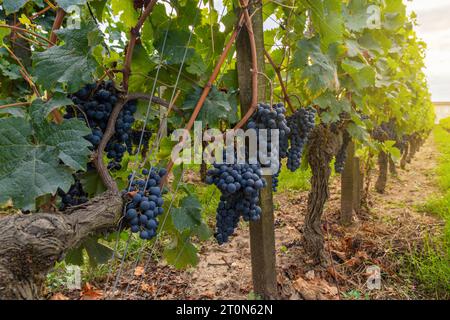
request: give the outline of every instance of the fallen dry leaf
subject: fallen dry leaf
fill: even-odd
[[[150,284],[144,283],[141,286],[141,290],[145,292],[150,294],[154,294],[156,292],[156,288],[154,284]]]
[[[69,300],[69,298],[63,294],[61,293],[57,293],[53,295],[50,299],[51,300]]]
[[[337,273],[336,269],[331,266],[330,265],[327,269],[327,272],[337,281],[339,279],[344,280],[348,279],[346,277],[342,275],[338,272]]]
[[[141,276],[143,275],[145,270],[144,271],[144,267],[140,266],[139,266],[135,268],[134,273],[135,276]]]
[[[355,255],[356,257],[361,258],[365,260],[370,260],[370,258],[368,254],[366,253],[368,252],[362,251],[358,251]]]
[[[88,283],[86,283],[81,293],[80,294],[81,299],[84,300],[98,300],[102,298],[103,296],[103,291],[98,289],[97,289]]]
[[[315,291],[307,281],[300,277],[292,283],[294,287],[303,298],[303,299],[308,300],[317,300],[317,296]]]
[[[352,267],[358,264],[360,264],[361,261],[360,260],[358,257],[352,257],[352,258],[344,262],[343,264],[349,267]]]
[[[296,281],[292,282],[294,287],[305,300],[331,300],[338,299],[338,290],[336,286],[329,284],[326,280],[322,279],[315,278],[315,279],[309,282],[300,277]]]
[[[331,252],[337,256],[337,257],[343,261],[345,261],[347,258],[346,254],[343,252],[335,250],[331,250]]]
[[[312,270],[308,271],[305,275],[306,279],[311,280],[313,280],[315,278],[315,274],[314,270]]]

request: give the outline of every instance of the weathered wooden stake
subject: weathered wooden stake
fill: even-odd
[[[354,191],[353,198],[353,207],[357,214],[359,214],[361,210],[362,197],[364,185],[364,175],[362,171],[361,170],[361,163],[359,158],[358,157],[354,157],[353,169],[353,178],[355,182],[354,184],[353,191]]]
[[[277,295],[276,269],[275,246],[274,221],[272,186],[272,181],[271,176],[265,176],[268,186],[261,191],[261,200],[262,216],[260,220],[255,222],[250,222],[250,238],[252,269],[254,292],[266,299],[274,299]],[[250,44],[247,31],[243,28],[236,42],[237,52],[237,67],[240,92],[241,114],[245,114],[250,106],[252,93],[251,85],[252,81],[251,68],[252,68]],[[255,11],[256,8],[250,5],[250,14],[252,14],[253,26],[257,50],[258,64],[258,72],[264,72],[264,46],[262,10]],[[263,102],[266,98],[266,87],[265,78],[262,74],[259,78],[259,88],[258,93],[259,101]]]

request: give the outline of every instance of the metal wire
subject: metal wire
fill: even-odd
[[[155,91],[160,69],[163,61],[162,57],[165,51],[166,43],[172,19],[170,19],[165,34],[162,47],[161,54],[161,58],[158,66],[157,71],[153,85],[152,93],[152,97]],[[147,110],[146,116],[145,123],[142,130],[143,130],[140,140],[138,150],[140,150],[142,144],[143,136],[148,118],[152,100],[150,99]],[[120,231],[123,225],[123,220],[121,220],[116,238],[115,249],[112,255],[112,260],[114,261],[117,248],[118,248],[118,244],[120,237]],[[136,172],[134,168],[129,184],[128,193],[131,189],[131,185],[134,179]],[[111,265],[108,272],[108,277],[107,281],[105,285],[107,288],[110,276],[112,272],[112,265]],[[126,246],[123,256],[126,256],[127,247]],[[124,206],[123,215],[125,214],[126,206]],[[170,15],[172,15],[174,9],[173,6]],[[122,268],[122,262],[121,265]]]
[[[174,265],[176,265],[183,252],[184,249],[189,239],[189,237],[187,237],[183,244],[183,245],[174,262]],[[210,204],[217,190],[218,189],[214,189],[213,191],[206,207],[209,207]],[[167,282],[167,280],[161,285],[160,285],[155,295],[155,299],[158,297],[159,293],[162,288]],[[143,280],[141,280],[141,282],[138,288],[140,288],[141,285]]]
[[[189,38],[186,45],[183,57],[172,94],[169,105],[173,104],[179,82],[181,75],[187,56],[194,31],[194,28],[191,28]],[[159,128],[156,144],[159,146],[160,142],[162,139],[162,135],[164,124]],[[147,176],[145,185],[147,185],[150,178],[153,167],[152,162],[151,163],[148,175]],[[140,252],[137,257],[135,263],[135,267],[139,262],[140,256],[144,248],[144,244],[141,244]],[[164,220],[160,227],[160,230],[163,230],[169,214],[169,211],[165,216]],[[158,241],[160,237],[160,233],[158,233],[152,247],[152,251]],[[178,183],[177,188],[171,202],[170,207],[171,209],[177,191],[179,186]],[[198,10],[194,19],[194,26],[198,18]],[[125,294],[129,292],[130,282],[129,280]],[[131,278],[133,275],[133,270],[131,270]],[[143,134],[142,132],[141,139],[142,139]],[[201,1],[199,3],[201,6]]]

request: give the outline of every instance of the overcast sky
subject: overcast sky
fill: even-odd
[[[450,0],[414,0],[411,2],[407,2],[409,10],[413,10],[417,13],[419,25],[417,29],[418,35],[426,42],[428,46],[426,63],[427,67],[426,72],[433,97],[433,101],[450,101]]]

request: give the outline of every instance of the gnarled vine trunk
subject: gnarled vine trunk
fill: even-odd
[[[387,184],[388,172],[388,156],[385,152],[381,151],[378,158],[379,171],[378,178],[375,185],[375,188],[378,193],[384,193]]]
[[[76,247],[91,234],[107,231],[115,227],[122,212],[123,200],[119,194],[112,192],[106,192],[85,204],[69,210],[65,214],[51,213],[40,213],[28,215],[12,215],[0,219],[0,299],[38,299],[42,298],[46,275],[53,267],[56,262],[62,260],[68,250]]]
[[[397,170],[396,165],[394,161],[391,157],[388,157],[389,165],[389,170],[391,175],[393,176],[397,176]]]
[[[419,141],[416,136],[413,135],[410,139],[410,144],[409,142],[410,147],[409,152],[407,159],[407,163],[411,163],[412,161],[412,160],[420,148]]]
[[[308,161],[312,169],[311,188],[308,198],[308,202],[307,213],[305,219],[304,234],[306,245],[306,249],[315,261],[317,263],[323,263],[326,261],[323,255],[324,239],[321,224],[321,220],[325,204],[329,197],[329,180],[331,173],[330,162],[342,144],[342,132],[333,133],[328,127],[322,125],[315,128],[311,134],[308,152]]]
[[[406,167],[407,161],[410,149],[410,145],[408,141],[405,145],[405,148],[401,159],[400,166],[403,171]]]

